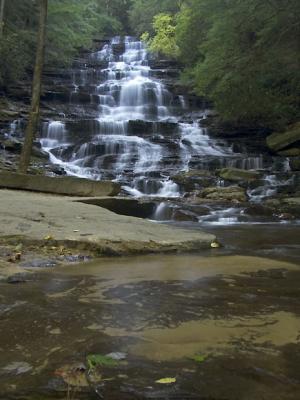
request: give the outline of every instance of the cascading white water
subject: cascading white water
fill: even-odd
[[[63,123],[59,121],[52,121],[44,127],[45,134],[42,136],[46,136],[41,139],[41,144],[44,149],[48,151],[58,146],[59,145],[64,145],[66,141],[66,132],[64,123]]]
[[[263,169],[263,156],[247,156],[233,151],[229,145],[220,140],[212,139],[196,120],[187,122],[181,122],[182,115],[188,111],[188,105],[183,95],[173,95],[167,88],[162,79],[155,78],[155,71],[150,67],[149,54],[143,42],[130,37],[115,37],[99,51],[90,55],[90,60],[97,66],[89,69],[82,65],[72,73],[71,79],[72,89],[70,94],[71,106],[79,103],[81,108],[89,107],[98,112],[98,117],[86,122],[80,120],[52,121],[46,125],[42,135],[41,143],[44,149],[50,153],[51,161],[62,166],[71,175],[96,179],[111,179],[119,181],[127,192],[135,196],[176,197],[180,196],[179,186],[172,181],[171,177],[181,171],[187,171],[191,168],[204,169],[214,169],[229,166],[247,169]],[[79,101],[84,98],[84,105]]]

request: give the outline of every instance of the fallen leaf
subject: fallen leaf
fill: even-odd
[[[171,378],[167,377],[169,378],[163,378],[159,380],[155,381],[156,383],[163,384],[169,384],[174,383],[176,382],[176,378]]]
[[[53,236],[49,235],[48,235],[44,237],[44,240],[49,241],[54,240]]]

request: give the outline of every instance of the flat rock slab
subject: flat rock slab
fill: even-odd
[[[0,238],[20,236],[25,242],[44,242],[48,240],[65,245],[82,246],[95,250],[98,255],[123,255],[160,252],[195,251],[202,249],[209,248],[215,239],[213,235],[198,231],[185,230],[164,225],[133,217],[119,215],[98,206],[79,203],[72,198],[20,191],[0,190]]]
[[[100,196],[115,196],[119,193],[121,189],[118,183],[107,181],[95,181],[72,177],[65,177],[55,178],[44,176],[13,173],[4,171],[0,171],[0,188],[25,190],[71,196],[95,197]]]
[[[81,203],[93,205],[101,207],[111,211],[117,214],[136,217],[141,218],[147,218],[151,219],[156,209],[156,203],[151,201],[144,201],[140,199],[129,198],[119,197],[104,197],[80,198],[74,199]]]

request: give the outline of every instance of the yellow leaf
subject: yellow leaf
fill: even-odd
[[[163,384],[169,384],[174,383],[176,382],[176,378],[163,378],[161,379],[156,381],[156,383]]]
[[[44,240],[49,241],[54,239],[51,235],[46,235],[48,236],[44,237]]]
[[[221,247],[220,243],[219,243],[215,241],[211,243],[211,248],[220,248]]]

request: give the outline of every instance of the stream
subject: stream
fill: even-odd
[[[214,232],[227,245],[223,248],[190,255],[157,255],[101,259],[88,263],[47,270],[34,269],[20,285],[0,281],[1,294],[0,315],[0,398],[4,400],[75,399],[137,400],[142,399],[204,399],[257,400],[263,398],[269,400],[298,399],[300,387],[299,350],[300,313],[299,292],[300,270],[296,264],[299,253],[299,227],[284,225],[278,227],[275,234],[272,226],[250,227],[214,228]],[[113,364],[104,365],[91,372],[86,365],[89,355],[112,356]],[[172,378],[175,382],[165,385],[156,382],[165,378]]]

